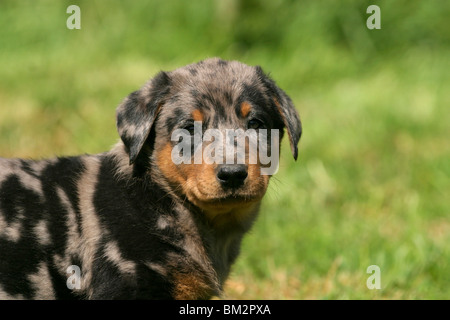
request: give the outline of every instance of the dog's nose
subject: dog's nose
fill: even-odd
[[[244,184],[244,182],[248,175],[247,169],[246,165],[242,164],[223,164],[218,167],[217,172],[217,178],[222,186],[226,188],[237,188]]]

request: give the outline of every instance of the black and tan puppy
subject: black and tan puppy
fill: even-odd
[[[121,140],[111,151],[100,154],[35,161],[19,159],[0,159],[0,299],[23,298],[28,299],[207,299],[221,293],[222,287],[238,254],[242,237],[248,231],[256,217],[260,203],[269,183],[270,174],[261,174],[262,164],[248,162],[249,147],[245,148],[245,164],[201,161],[185,162],[174,161],[174,147],[181,140],[173,139],[175,130],[194,135],[199,123],[201,133],[209,129],[280,130],[279,140],[286,127],[293,155],[297,159],[297,145],[302,131],[299,117],[289,97],[258,67],[213,58],[169,72],[161,72],[139,90],[130,94],[117,109],[117,126]]]

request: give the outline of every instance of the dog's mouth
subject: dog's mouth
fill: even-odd
[[[225,196],[223,195],[215,197],[216,196],[203,197],[200,199],[202,202],[220,205],[221,204],[232,204],[234,203],[239,204],[253,202],[261,200],[262,196],[253,194],[249,194],[236,192],[234,192],[229,195]]]
[[[204,210],[220,212],[223,212],[235,209],[244,208],[259,202],[263,197],[265,193],[265,190],[246,190],[243,188],[233,190],[223,191],[219,194],[208,192],[203,192],[197,187],[188,194],[187,197],[193,204]]]

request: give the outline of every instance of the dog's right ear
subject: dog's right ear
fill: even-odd
[[[166,97],[170,90],[171,81],[169,75],[164,72],[160,72],[141,89],[130,94],[118,107],[116,111],[116,123],[119,134],[129,154],[130,165],[134,163],[140,152],[150,132],[157,115],[164,102]]]

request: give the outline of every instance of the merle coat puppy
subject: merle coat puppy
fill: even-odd
[[[200,123],[202,132],[208,129],[278,129],[280,141],[286,128],[294,158],[297,159],[297,145],[301,135],[300,119],[289,97],[258,67],[248,66],[239,62],[212,58],[168,72],[161,72],[137,91],[130,94],[117,108],[117,127],[121,140],[109,151],[101,154],[36,161],[20,159],[0,159],[0,299],[207,299],[221,294],[223,285],[238,254],[241,240],[256,218],[262,198],[266,191],[271,176],[261,174],[262,163],[250,163],[247,155],[245,164],[210,163],[206,161],[187,163],[173,162],[173,148],[180,141],[172,139],[173,132],[178,129],[193,135],[194,123]]]

